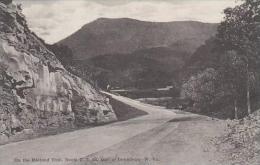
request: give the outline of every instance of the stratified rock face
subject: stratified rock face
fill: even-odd
[[[79,78],[67,72],[57,59],[53,53],[49,51],[37,36],[28,29],[25,19],[20,10],[13,4],[7,6],[0,2],[0,139],[8,140],[8,138],[19,133],[28,132],[48,128],[68,127],[83,126],[94,123],[102,123],[115,121],[116,117],[110,105],[103,96],[94,89],[91,85]]]

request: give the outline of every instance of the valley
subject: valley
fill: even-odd
[[[259,165],[260,137],[260,23],[260,0],[244,0],[231,4],[230,0],[194,1],[188,0],[179,2],[163,0],[160,2],[148,0],[138,1],[122,1],[112,0],[108,1],[80,0],[76,1],[68,0],[37,1],[17,0],[0,0],[0,165],[41,165],[45,164],[62,165],[109,165],[216,165]]]

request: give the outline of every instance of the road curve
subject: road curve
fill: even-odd
[[[71,163],[70,160],[84,157],[113,146],[117,144],[121,143],[138,135],[160,126],[166,123],[173,118],[179,116],[173,111],[165,110],[164,108],[143,104],[134,100],[123,97],[110,94],[113,98],[132,106],[149,113],[147,115],[131,119],[126,121],[118,122],[106,125],[83,130],[79,130],[72,132],[30,140],[0,146],[0,164],[6,165],[33,164],[33,165],[40,164],[46,164],[45,159],[48,163],[47,164],[66,164]],[[59,162],[48,160],[48,158],[54,158]],[[32,161],[33,158],[41,160],[34,162]],[[25,162],[16,162],[20,160],[25,159]],[[68,158],[66,162],[65,158]]]
[[[219,152],[215,144],[216,137],[218,137],[225,133],[226,123],[222,120],[213,119],[208,117],[189,113],[184,113],[180,111],[172,110],[168,111],[160,107],[145,105],[133,100],[118,96],[112,96],[116,99],[150,113],[146,122],[149,124],[155,121],[160,114],[159,118],[164,120],[160,124],[153,128],[137,135],[113,146],[87,156],[82,159],[81,162],[73,163],[71,164],[82,165],[228,165],[230,164],[225,154]],[[164,117],[165,113],[168,117]]]

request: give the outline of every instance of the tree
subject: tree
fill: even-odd
[[[192,76],[184,85],[183,83],[181,94],[183,98],[192,100],[194,103],[194,105],[202,111],[209,107],[209,105],[213,103],[214,101],[216,91],[215,84],[217,76],[217,72],[212,68],[208,68],[203,71],[195,76]]]
[[[224,91],[224,95],[227,97],[231,98],[231,101],[233,101],[234,107],[234,118],[238,120],[238,101],[242,99],[240,98],[243,97],[244,90],[243,86],[244,87],[246,83],[245,78],[244,78],[246,74],[245,70],[241,69],[245,67],[245,63],[244,62],[241,58],[241,56],[234,51],[228,51],[222,56],[221,63],[222,64],[218,71],[219,71],[220,78],[221,90]]]
[[[251,112],[251,106],[250,93],[251,85],[250,80],[254,79],[254,76],[257,71],[257,62],[259,59],[259,39],[260,35],[259,31],[260,11],[260,0],[242,0],[243,2],[242,4],[237,6],[233,8],[228,8],[223,11],[225,15],[224,20],[220,25],[218,29],[217,40],[220,47],[223,52],[231,51],[235,51],[244,64],[240,69],[245,72],[246,86],[247,110],[249,115]]]

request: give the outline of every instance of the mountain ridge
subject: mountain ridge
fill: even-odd
[[[186,43],[189,47],[181,49],[192,53],[210,37],[216,33],[217,24],[211,23],[205,23],[197,21],[182,21],[160,22],[156,22],[142,21],[130,18],[99,18],[81,27],[78,31],[58,42],[56,44],[65,45],[72,49],[76,59],[87,59],[96,56],[116,53],[127,54],[132,53],[137,50],[158,47],[167,47],[176,49],[176,45],[181,45],[181,43]]]
[[[163,23],[195,23],[210,24],[219,24],[217,23],[212,23],[200,21],[192,20],[175,21],[152,21],[142,20],[126,17],[114,18],[104,17],[100,17],[86,24],[81,27],[82,28],[86,25],[94,22],[101,21],[117,21],[115,20],[122,21],[133,21],[145,23],[160,23],[158,24]]]

